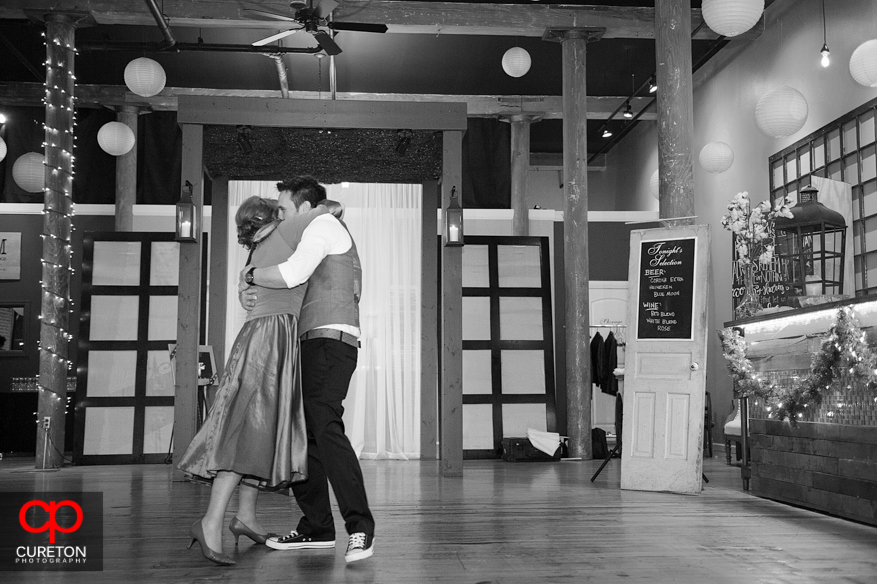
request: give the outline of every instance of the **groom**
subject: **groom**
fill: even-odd
[[[344,432],[342,402],[346,398],[351,377],[356,367],[360,334],[358,305],[361,288],[361,266],[355,244],[345,225],[330,213],[317,218],[304,230],[301,241],[293,255],[284,263],[264,268],[245,267],[241,274],[246,284],[272,288],[293,287],[309,281],[301,312],[300,327],[303,398],[308,440],[308,480],[292,485],[293,493],[304,515],[290,535],[269,538],[265,544],[274,549],[287,550],[335,547],[335,528],[330,503],[328,482],[331,482],[349,537],[345,560],[351,562],[368,558],[374,553],[374,520],[369,508],[358,458]],[[308,211],[326,198],[325,188],[311,176],[299,176],[277,184],[280,195],[278,201],[286,216]],[[247,288],[241,294],[241,305],[248,310],[255,304],[255,288]]]

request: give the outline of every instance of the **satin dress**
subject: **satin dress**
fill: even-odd
[[[307,478],[307,437],[302,399],[298,319],[307,284],[290,289],[258,288],[256,304],[237,336],[229,355],[214,403],[205,422],[195,436],[178,464],[179,469],[191,475],[193,480],[212,480],[218,471],[225,470],[241,474],[245,483],[266,490],[281,490]],[[306,226],[317,216],[327,212],[321,206],[315,210],[283,220],[254,250],[250,263],[258,267],[266,267],[282,263],[292,255]]]

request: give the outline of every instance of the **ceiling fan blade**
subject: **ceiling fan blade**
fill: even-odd
[[[313,5],[313,15],[319,18],[326,18],[339,4],[334,0],[314,0]]]
[[[388,29],[387,25],[379,24],[358,23],[340,22],[332,22],[327,25],[333,30],[354,31],[376,33],[386,33]]]
[[[253,13],[262,16],[277,20],[281,20],[291,22],[298,22],[295,18],[256,9],[244,8],[243,10],[244,12]]]
[[[321,30],[311,32],[325,53],[331,56],[340,54],[342,51],[329,34]]]
[[[271,36],[262,39],[252,43],[252,46],[263,46],[291,35],[297,32],[302,29],[293,29],[281,32]]]

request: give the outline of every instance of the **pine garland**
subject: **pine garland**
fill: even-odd
[[[783,388],[767,383],[761,378],[745,355],[746,341],[738,330],[727,328],[719,332],[725,358],[728,362],[728,369],[737,385],[738,394],[745,397],[754,396],[763,398],[766,403],[774,403],[768,416],[781,420],[788,419],[793,426],[811,404],[815,407],[819,406],[836,379],[846,385],[866,383],[872,389],[877,383],[877,356],[866,343],[866,335],[860,328],[850,307],[843,307],[838,310],[836,322],[830,327],[828,336],[822,343],[819,351],[813,355],[810,372],[800,385],[789,388]]]

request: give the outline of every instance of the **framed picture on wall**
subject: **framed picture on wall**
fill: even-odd
[[[21,276],[21,233],[15,232],[0,232],[0,280],[19,280]]]
[[[0,357],[25,357],[25,348],[27,341],[27,322],[29,307],[29,301],[22,301],[18,302],[0,302]]]

